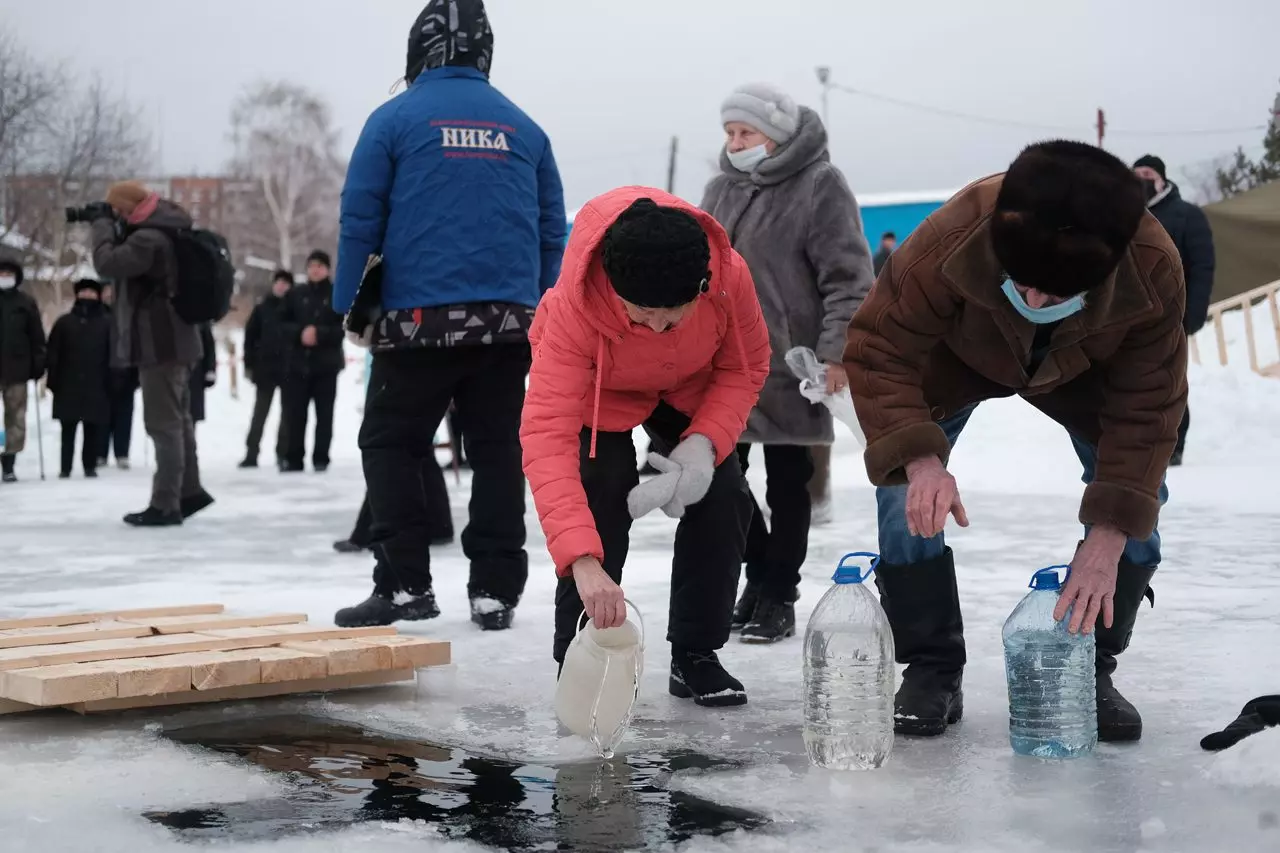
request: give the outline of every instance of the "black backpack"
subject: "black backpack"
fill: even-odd
[[[221,235],[205,229],[158,227],[147,223],[147,228],[155,228],[166,234],[172,242],[177,263],[177,287],[170,300],[176,312],[184,322],[193,325],[218,322],[228,314],[235,283],[235,272],[228,244]]]

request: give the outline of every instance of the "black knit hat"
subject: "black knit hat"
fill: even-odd
[[[103,283],[95,279],[87,278],[83,278],[77,282],[74,289],[74,293],[78,294],[82,291],[87,290],[91,290],[100,296],[103,289]]]
[[[308,256],[307,261],[308,265],[314,262],[318,262],[328,268],[332,267],[330,255],[325,251],[317,249],[312,251]]]
[[[1057,140],[1032,144],[1019,155],[1004,176],[991,224],[993,248],[1007,275],[1016,282],[1055,296],[1071,297],[1101,284],[1115,270],[1137,231],[1146,208],[1143,186],[1126,164],[1100,148],[1082,142]]]
[[[709,288],[710,249],[706,233],[696,218],[687,212],[673,207],[661,207],[647,197],[635,202],[610,225],[603,238],[603,265],[615,292],[623,299],[637,306],[651,308],[672,308],[690,303]]]
[[[430,0],[416,19],[409,34],[405,78],[411,84],[425,70],[449,66],[471,67],[487,75],[491,68],[494,41],[483,0]]]
[[[16,283],[15,286],[21,286],[24,279],[24,275],[22,266],[19,262],[6,258],[0,260],[0,272],[6,272],[14,274]]]
[[[1163,160],[1155,155],[1147,154],[1135,161],[1133,168],[1149,167],[1158,173],[1162,179],[1167,180],[1166,166]]]
[[[277,281],[285,281],[292,285],[296,282],[294,276],[290,271],[282,269],[277,269],[272,276],[272,281],[273,285]],[[326,266],[327,264],[327,255],[326,257]]]

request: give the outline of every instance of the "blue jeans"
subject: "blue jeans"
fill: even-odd
[[[888,564],[904,565],[926,561],[941,556],[945,550],[944,533],[928,539],[909,534],[906,518],[906,505],[907,485],[888,487],[880,487],[876,489],[880,556]],[[1161,561],[1161,542],[1159,533],[1156,529],[1147,540],[1128,539],[1123,558],[1132,564],[1155,569]],[[1097,451],[1093,445],[1071,436],[1072,443],[1083,469],[1082,480],[1086,485],[1094,481]],[[956,442],[976,407],[976,404],[939,423],[953,449]],[[1167,484],[1162,481],[1159,496],[1162,505],[1168,501]]]

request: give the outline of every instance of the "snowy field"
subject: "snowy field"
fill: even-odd
[[[746,708],[709,711],[668,697],[665,628],[672,522],[659,514],[637,523],[623,587],[643,610],[653,637],[633,733],[622,749],[662,752],[682,747],[746,762],[745,769],[676,774],[670,785],[715,801],[764,813],[776,822],[769,829],[694,840],[680,849],[692,851],[1167,851],[1280,851],[1280,729],[1262,734],[1217,757],[1201,752],[1198,739],[1232,720],[1247,699],[1280,690],[1280,382],[1218,368],[1195,368],[1192,379],[1193,428],[1185,466],[1170,473],[1171,500],[1162,517],[1166,561],[1154,582],[1158,607],[1143,610],[1132,647],[1121,659],[1117,683],[1145,714],[1146,735],[1138,746],[1101,746],[1090,759],[1047,764],[1011,754],[999,629],[1036,569],[1068,560],[1078,536],[1079,469],[1064,432],[1018,400],[983,405],[960,441],[953,463],[973,527],[953,535],[969,645],[965,721],[939,740],[898,742],[886,768],[866,775],[810,771],[800,741],[800,639],[765,648],[730,643],[722,658],[749,690]],[[455,666],[423,673],[415,685],[313,699],[88,719],[65,713],[0,718],[0,850],[145,852],[194,849],[139,816],[142,811],[278,796],[283,777],[176,746],[156,734],[159,727],[300,709],[416,738],[548,766],[590,757],[584,743],[561,736],[552,712],[555,667],[550,657],[554,577],[529,503],[531,581],[511,632],[483,635],[468,621],[465,562],[456,544],[432,555],[442,617],[403,630],[452,640]],[[202,471],[217,504],[180,530],[126,529],[119,516],[146,505],[149,470],[105,471],[99,480],[38,481],[34,448],[19,459],[20,485],[0,488],[0,616],[214,601],[246,611],[306,611],[316,623],[369,594],[369,558],[336,555],[329,546],[351,527],[363,490],[356,447],[362,370],[357,362],[341,381],[333,466],[326,476],[236,470],[252,405],[251,390],[232,400],[224,371],[199,430]],[[874,499],[852,439],[837,444],[833,473],[836,521],[813,532],[798,617],[803,625],[843,552],[876,549]],[[475,844],[442,840],[430,826],[366,824],[343,832],[213,848],[256,852],[478,850]],[[459,488],[449,476],[456,529],[465,525],[467,477]],[[45,454],[53,477],[57,439],[45,409]],[[140,425],[133,459],[143,459]]]

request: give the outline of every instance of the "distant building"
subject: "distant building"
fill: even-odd
[[[921,222],[953,196],[958,190],[941,191],[919,191],[859,194],[858,201],[862,216],[864,233],[873,250],[885,232],[894,232],[900,245]]]

